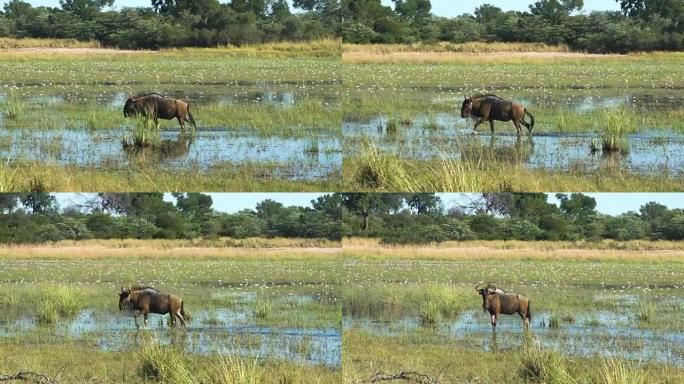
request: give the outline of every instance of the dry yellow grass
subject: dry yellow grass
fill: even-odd
[[[344,63],[353,64],[376,64],[413,63],[417,64],[464,63],[496,64],[500,63],[533,64],[561,62],[572,62],[601,59],[621,59],[631,57],[651,57],[659,53],[636,53],[628,55],[608,54],[590,54],[582,52],[573,52],[565,45],[554,46],[538,43],[467,43],[463,44],[442,43],[438,44],[414,44],[410,45],[392,44],[363,45],[349,44],[344,44],[342,48],[342,59]]]
[[[0,245],[0,258],[18,258],[97,259],[117,257],[172,258],[255,258],[268,260],[275,259],[300,260],[300,259],[329,258],[341,254],[340,243],[322,239],[269,239],[253,238],[240,240],[224,238],[216,240],[136,240],[132,239],[116,240],[99,240],[65,241],[42,244]]]
[[[613,241],[591,242],[533,241],[481,241],[447,242],[436,245],[382,245],[379,239],[347,238],[342,243],[344,256],[368,259],[392,259],[468,260],[485,259],[568,260],[634,261],[673,262],[684,262],[684,242],[676,242],[664,241],[660,242],[640,241],[618,242]]]
[[[343,53],[364,53],[387,54],[405,52],[416,52],[445,53],[449,52],[460,53],[508,52],[570,52],[568,45],[549,45],[542,43],[502,43],[498,42],[490,43],[478,42],[462,43],[460,44],[445,42],[434,44],[426,44],[422,43],[412,44],[343,44]]]

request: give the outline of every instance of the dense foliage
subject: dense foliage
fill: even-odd
[[[446,209],[438,196],[433,194],[385,194],[351,193],[342,195],[342,203],[346,213],[343,217],[343,236],[356,236],[379,237],[386,243],[415,244],[453,240],[580,240],[595,241],[605,239],[613,239],[621,241],[642,239],[657,240],[684,240],[684,209],[669,209],[664,205],[653,202],[642,206],[638,212],[630,212],[615,216],[597,213],[595,199],[582,194],[557,194],[560,204],[548,203],[546,194],[487,193],[469,202]]]
[[[0,194],[0,243],[31,243],[67,240],[126,238],[149,239],[158,238],[173,239],[213,238],[224,236],[235,238],[259,237],[314,238],[340,239],[341,208],[339,195],[324,195],[313,201],[311,208],[299,207],[286,207],[281,203],[271,200],[266,200],[258,203],[255,210],[243,210],[233,214],[218,212],[212,209],[213,202],[211,196],[197,193],[174,194],[176,202],[164,201],[162,193],[144,193],[128,194],[100,193],[82,205],[59,208],[53,195],[45,193],[34,193],[20,194]]]
[[[431,4],[429,0],[393,0],[394,7],[382,5],[381,0],[344,0],[346,21],[342,28],[343,41],[351,43],[414,43],[419,42],[432,43],[443,41],[462,43],[478,41],[485,42],[535,42],[551,44],[566,44],[573,49],[592,52],[621,52],[652,50],[684,50],[684,2],[680,0],[616,0],[621,6],[623,12],[593,12],[589,14],[577,12],[583,8],[583,0],[540,0],[530,5],[527,12],[505,11],[487,3],[475,9],[474,15],[466,14],[453,18],[437,17],[431,14]]]
[[[154,49],[163,47],[237,45],[262,42],[307,40],[338,36],[339,22],[339,0],[295,0],[293,4],[299,12],[293,14],[286,0],[233,0],[224,5],[217,0],[152,0],[149,7],[124,8],[119,11],[104,10],[106,6],[111,6],[114,0],[61,0],[61,8],[33,7],[27,2],[20,0],[10,0],[0,14],[0,37],[71,38],[82,40],[96,40],[107,46],[135,49],[139,48]]]

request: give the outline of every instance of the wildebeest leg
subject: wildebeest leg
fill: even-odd
[[[494,128],[494,120],[492,119],[489,120],[491,132],[493,135],[495,131]]]
[[[181,135],[184,131],[184,117],[181,117],[180,115],[176,117],[180,125],[181,131]]]
[[[493,327],[493,330],[497,329],[496,328],[497,319],[496,314],[492,314],[491,317],[491,323]]]
[[[180,320],[183,327],[186,328],[186,322],[184,318],[181,313],[181,309],[179,308],[175,313],[178,319]]]
[[[147,327],[148,323],[148,314],[147,312],[143,312],[144,322],[144,326]]]
[[[513,122],[515,126],[517,131],[517,135],[520,136],[522,132],[521,123],[520,121],[514,119]]]
[[[476,123],[474,127],[474,131],[475,133],[477,129],[480,124],[484,123],[485,119],[484,118],[480,118]]]
[[[157,117],[155,116],[154,120],[155,128],[158,132],[160,126],[159,125],[159,121]]]
[[[137,310],[136,309],[133,313],[134,321],[137,329],[138,327],[139,329],[139,325],[137,321],[137,318],[139,314]]]
[[[169,315],[169,326],[175,326],[175,318],[173,314],[173,313],[170,312]]]

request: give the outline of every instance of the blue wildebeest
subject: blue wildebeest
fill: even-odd
[[[186,101],[165,97],[156,93],[135,97],[129,95],[124,107],[124,117],[131,117],[141,116],[147,119],[153,119],[157,129],[159,126],[158,119],[170,120],[176,118],[180,124],[181,132],[184,131],[186,121],[191,123],[196,131],[196,126],[194,118],[191,113],[189,105]]]
[[[531,318],[530,301],[527,297],[520,295],[511,293],[507,293],[496,287],[491,283],[484,288],[480,288],[481,283],[474,288],[482,296],[483,302],[482,308],[485,312],[489,312],[491,316],[491,323],[494,331],[496,328],[497,320],[500,314],[512,315],[516,313],[520,315],[524,323],[526,329],[528,329]]]
[[[162,293],[151,287],[145,287],[126,289],[122,287],[119,296],[119,307],[121,311],[127,310],[132,311],[136,327],[139,327],[137,320],[138,315],[142,314],[144,318],[144,325],[147,326],[147,322],[148,314],[151,313],[164,315],[168,313],[170,316],[170,324],[174,325],[177,317],[185,329],[186,325],[186,316],[184,310],[183,300],[179,297],[174,295]]]
[[[530,135],[534,126],[534,117],[523,105],[513,101],[505,100],[495,95],[484,95],[482,96],[465,97],[462,105],[461,112],[462,118],[472,117],[478,119],[474,127],[475,132],[478,126],[486,121],[490,123],[491,132],[494,133],[494,121],[500,121],[507,122],[512,120],[519,136],[522,132],[521,124],[527,128]],[[530,124],[524,121],[525,114],[530,116]]]

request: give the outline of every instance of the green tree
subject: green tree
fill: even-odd
[[[16,207],[19,201],[19,194],[13,193],[0,193],[0,214],[12,213],[12,212]]]
[[[33,193],[21,194],[20,199],[22,204],[31,214],[36,215],[45,215],[50,214],[56,212],[56,199],[53,195],[46,193],[37,192]]]
[[[440,205],[441,201],[440,197],[433,193],[417,193],[411,195],[407,197],[407,203],[409,207],[419,215],[426,215],[430,214],[439,213],[441,208]]]
[[[82,18],[86,19],[90,19],[94,17],[94,15],[101,11],[103,7],[107,6],[111,6],[114,4],[114,0],[60,0],[60,4],[63,10],[67,11],[72,12]]]
[[[565,215],[574,220],[585,218],[596,214],[595,207],[596,209],[596,200],[593,198],[580,193],[572,193],[571,195],[563,194],[557,194],[556,196],[560,201],[560,209]]]

